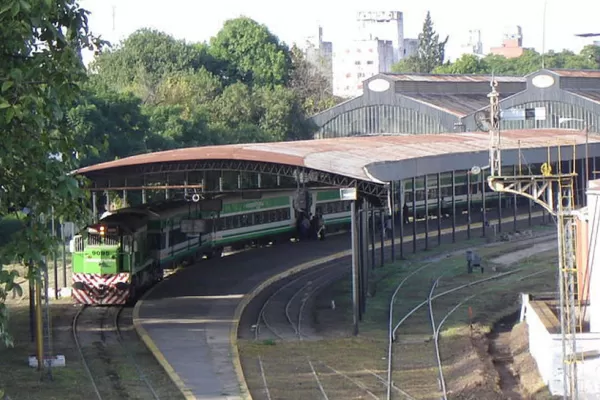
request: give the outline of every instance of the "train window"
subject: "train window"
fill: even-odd
[[[268,217],[266,218],[265,214],[262,212],[256,212],[254,216],[254,224],[258,225],[261,224],[268,222]]]

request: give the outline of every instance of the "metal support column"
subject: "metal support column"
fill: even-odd
[[[528,226],[531,227],[532,225],[532,210],[533,202],[534,201],[530,200],[528,202]]]
[[[515,233],[518,229],[518,221],[517,217],[518,213],[518,203],[517,194],[513,192],[513,230]],[[517,165],[513,166],[513,176],[517,175]],[[531,203],[531,201],[528,202]]]
[[[391,237],[391,262],[395,262],[396,258],[395,249],[395,224],[396,226],[395,220],[396,214],[395,209],[396,209],[395,186],[394,181],[389,183],[389,191],[390,189],[389,198],[390,203],[391,233],[390,231]]]
[[[416,178],[412,177],[412,215],[413,221],[412,219],[413,243],[413,253],[417,253],[417,233],[416,226],[417,222],[416,199]]]
[[[54,276],[54,291],[55,299],[59,299],[59,291],[58,274],[58,270],[57,253],[53,245],[52,256],[53,260]],[[52,236],[55,240],[56,236],[56,227],[55,223],[54,206],[51,209],[51,222]]]
[[[359,313],[358,315],[359,321],[362,321],[363,309],[364,281],[365,260],[364,241],[364,222],[363,218],[365,213],[364,205],[360,204],[357,212],[358,224],[357,223],[358,229],[358,258],[359,256],[358,267],[359,272],[358,279],[359,301]]]
[[[425,208],[424,212],[425,222],[425,250],[429,250],[429,209],[428,176],[424,174],[423,178],[424,196],[424,204]]]
[[[141,193],[142,204],[146,204],[147,199],[146,195],[146,191],[147,190],[143,189],[142,188]]]
[[[352,290],[353,312],[353,334],[354,336],[358,335],[359,329],[359,315],[360,309],[359,305],[360,299],[359,283],[358,280],[360,272],[359,266],[358,241],[357,223],[356,200],[351,200],[351,222],[352,270]]]
[[[472,209],[471,200],[471,175],[469,171],[466,171],[467,189],[467,238],[471,240],[471,207]]]
[[[441,175],[439,172],[437,175],[437,205],[438,209],[437,214],[437,228],[438,232],[437,236],[438,240],[438,246],[442,245],[441,244],[441,224],[442,214],[443,198],[441,192]]]
[[[482,201],[481,204],[482,210],[481,208],[482,218],[482,235],[485,239],[486,235],[487,227],[486,202],[486,198],[485,187],[486,186],[485,173],[483,170],[480,175],[481,179],[481,192],[482,190],[481,197]]]
[[[582,159],[580,161],[580,183],[578,193],[579,202],[578,203],[581,207],[585,207],[587,204],[587,199],[585,193],[586,187],[587,189],[586,164],[586,160]]]
[[[127,201],[127,189],[123,189],[122,192],[122,206],[124,207],[128,204]],[[125,179],[125,187],[127,187],[127,179]]]
[[[380,226],[381,224],[380,231],[380,266],[382,267],[384,266],[385,258],[385,252],[384,254],[385,248],[385,233],[386,229],[385,222],[385,213],[383,208],[381,209],[380,210]]]
[[[93,221],[96,222],[98,221],[97,199],[97,193],[98,192],[94,191],[92,193],[92,207],[93,217]]]
[[[400,259],[404,259],[404,252],[403,248],[404,240],[404,212],[403,208],[404,204],[404,186],[403,181],[399,181],[398,202],[400,213],[400,219],[399,223],[400,231],[399,233],[400,237],[399,239],[400,243]]]
[[[375,211],[374,207],[371,207],[370,212],[370,231],[371,253],[371,268],[373,269],[375,268],[376,260],[376,251],[375,247],[376,243],[375,234],[376,230]]]
[[[67,280],[67,270],[66,257],[67,249],[65,230],[65,224],[61,222],[61,231],[62,253],[62,259],[63,283],[63,287],[68,288],[69,286]]]
[[[456,193],[455,189],[456,181],[455,171],[454,170],[451,172],[451,176],[452,192],[451,191],[452,199],[451,198],[452,205],[452,211],[451,209],[452,217],[452,243],[456,243]]]
[[[368,260],[369,256],[368,247],[368,214],[369,204],[366,199],[363,199],[361,218],[361,230],[362,246],[361,250],[362,254],[361,275],[361,300],[360,304],[361,312],[360,314],[361,320],[366,311],[366,299],[369,285],[368,281],[369,275]]]
[[[502,208],[502,196],[500,192],[499,191],[497,195],[498,201],[498,206],[497,204],[498,210],[497,208],[498,224],[498,232],[502,232],[502,215],[503,217]]]

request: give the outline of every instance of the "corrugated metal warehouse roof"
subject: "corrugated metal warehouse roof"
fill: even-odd
[[[489,99],[481,95],[475,94],[470,95],[466,94],[449,95],[423,94],[405,94],[406,97],[440,109],[444,111],[455,115],[461,117],[468,115],[489,105]]]
[[[96,174],[120,176],[128,172],[129,167],[153,164],[172,164],[200,160],[237,160],[272,163],[303,167],[371,182],[383,182],[431,173],[470,168],[485,161],[488,153],[489,137],[488,133],[463,133],[455,134],[383,136],[346,138],[285,142],[244,144],[187,148],[135,156],[79,169],[75,173],[93,178]],[[532,163],[545,161],[547,146],[585,145],[586,137],[583,132],[571,130],[520,130],[502,132],[502,148],[508,151],[520,148],[526,152],[535,148],[541,151],[527,153],[527,161]],[[590,135],[589,142],[595,150],[600,150],[600,137]],[[570,150],[565,150],[563,159],[570,157]]]
[[[406,74],[382,73],[381,75],[386,76],[395,81],[409,81],[432,82],[484,82],[489,83],[493,78],[498,82],[526,82],[526,78],[515,76],[501,76],[493,77],[490,75],[473,75],[467,74],[463,75],[451,74]]]
[[[552,72],[559,76],[564,77],[592,78],[600,78],[600,70],[583,70],[561,69],[548,69]]]

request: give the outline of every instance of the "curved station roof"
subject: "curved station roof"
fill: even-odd
[[[468,169],[475,165],[483,166],[488,164],[490,139],[487,132],[471,133],[373,136],[285,142],[242,144],[179,149],[139,155],[82,168],[74,172],[87,177],[97,186],[110,183],[110,187],[128,186],[124,182],[155,174],[183,173],[202,171],[238,171],[295,176],[300,172],[307,174],[308,180],[342,186],[359,185],[359,190],[376,194],[387,182],[429,174]],[[592,154],[600,154],[600,137],[591,134],[587,139],[584,132],[572,130],[538,129],[532,130],[505,131],[501,133],[503,165],[515,165],[519,159],[527,163],[541,163],[547,161],[549,147],[552,160],[558,160],[558,147],[562,147],[561,159],[568,160],[573,159],[573,145],[578,155],[584,155],[586,139],[589,144],[588,151]],[[175,180],[170,180],[170,184],[176,184]]]

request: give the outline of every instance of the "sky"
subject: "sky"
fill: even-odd
[[[418,37],[426,12],[430,11],[437,31],[441,37],[450,36],[447,48],[449,59],[461,55],[461,45],[466,42],[469,29],[480,29],[485,52],[502,42],[502,34],[508,26],[521,25],[523,32],[523,45],[541,51],[543,47],[544,3],[546,7],[545,19],[546,23],[545,48],[559,51],[566,48],[577,52],[592,40],[575,37],[577,33],[600,33],[600,0],[500,0],[494,1],[460,0],[425,0],[404,2],[385,0],[360,1],[356,0],[329,1],[319,0],[306,0],[288,3],[265,0],[221,0],[214,2],[195,0],[81,0],[80,4],[92,13],[89,21],[92,31],[106,39],[115,42],[124,38],[136,30],[145,27],[161,30],[177,38],[193,42],[207,41],[219,31],[224,21],[241,16],[246,16],[266,25],[271,31],[288,44],[304,42],[304,38],[315,33],[319,25],[323,26],[325,40],[332,41],[335,50],[336,43],[342,44],[355,33],[353,28],[357,11],[400,11],[404,13],[405,38]],[[113,5],[115,16],[113,25]]]

